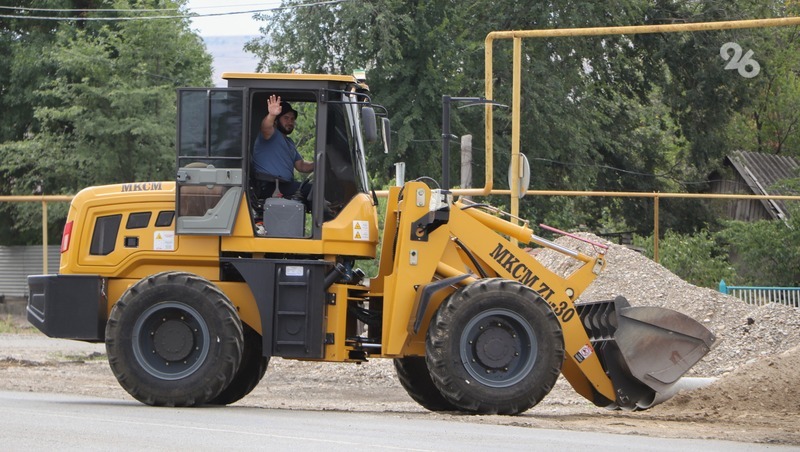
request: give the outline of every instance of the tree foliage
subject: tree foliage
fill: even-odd
[[[440,160],[441,112],[441,95],[454,93],[448,86],[450,76],[457,78],[458,45],[442,46],[442,36],[465,32],[452,22],[451,15],[458,14],[455,2],[407,2],[399,0],[377,0],[364,2],[347,2],[333,6],[320,6],[282,9],[273,15],[263,16],[265,37],[248,44],[248,48],[261,58],[259,69],[282,72],[300,68],[303,72],[350,73],[357,69],[368,69],[370,87],[380,95],[379,102],[390,108],[393,121],[393,142],[396,153],[387,157],[379,153],[370,156],[369,169],[374,174],[387,174],[385,170],[394,160],[408,162],[407,174],[414,176],[429,175],[428,168],[436,167]]]
[[[730,151],[741,149],[800,157],[800,52],[798,27],[766,29],[524,40],[522,51],[521,148],[531,161],[533,189],[635,191],[703,191],[706,179]],[[185,21],[62,22],[3,18],[0,22],[0,49],[10,62],[0,68],[0,194],[73,193],[85,185],[169,177],[173,165],[174,87],[209,83],[209,57]],[[486,0],[372,0],[318,4],[297,0],[284,0],[282,9],[261,16],[263,35],[246,46],[261,59],[259,70],[346,73],[365,68],[375,101],[386,106],[392,118],[392,154],[371,150],[367,166],[377,186],[388,182],[392,163],[405,161],[407,178],[441,175],[442,96],[481,96],[484,92],[484,39],[490,31],[697,22],[800,15],[798,2],[738,0],[616,0],[605,2],[490,2]],[[650,199],[528,197],[521,202],[521,216],[565,228],[584,227],[595,231],[621,228],[647,235],[652,231],[653,205]],[[699,231],[697,242],[683,241],[705,253],[704,243],[724,240],[714,232],[723,227],[700,202],[661,200],[661,229],[677,232],[674,241]],[[504,188],[510,157],[511,119],[509,109],[495,108],[494,187]],[[483,168],[484,119],[481,108],[453,109],[451,127],[454,135],[474,134],[474,167]],[[42,0],[36,6],[56,8],[137,8],[182,6],[184,0]],[[38,240],[36,206],[5,206],[0,220],[14,240]],[[511,41],[494,43],[494,101],[511,104]],[[728,41],[753,52],[762,72],[750,79],[726,68],[719,49]],[[454,141],[449,172],[455,175],[460,164]],[[473,186],[483,185],[483,172],[475,169]],[[12,0],[8,4],[24,6],[27,2]],[[502,206],[507,197],[490,200]]]
[[[683,279],[699,286],[716,288],[722,279],[731,285],[800,287],[800,248],[794,245],[800,242],[800,207],[794,205],[790,210],[793,214],[787,222],[762,220],[757,222],[725,221],[721,229],[715,232],[703,231],[692,234],[683,234],[668,230],[659,243],[660,263]],[[633,242],[644,250],[646,256],[653,258],[653,236],[645,237],[636,236]]]
[[[725,155],[738,149],[800,156],[800,114],[797,109],[800,66],[799,27],[764,29],[524,40],[522,51],[521,148],[532,164],[532,189],[658,192],[703,192],[709,174],[722,165]],[[407,177],[440,176],[441,96],[481,96],[484,88],[484,39],[490,31],[702,22],[800,15],[798,2],[737,0],[723,3],[712,0],[620,0],[577,4],[567,0],[546,2],[432,1],[371,0],[302,7],[300,1],[284,0],[285,9],[261,16],[263,36],[249,43],[247,48],[260,57],[260,70],[346,73],[365,68],[375,99],[389,109],[393,123],[393,152],[387,156],[377,151],[368,156],[369,168],[378,184],[390,179],[387,170],[395,161],[405,161]],[[720,248],[735,236],[742,247],[761,225],[727,225],[726,236],[714,232],[724,227],[704,203],[692,200],[662,199],[659,224],[666,233],[664,261],[698,284],[712,286],[732,271]],[[521,201],[521,216],[565,228],[581,227],[600,232],[615,228],[651,235],[654,203],[649,199],[527,197]],[[508,109],[494,109],[494,187],[503,187],[510,158],[511,118]],[[494,101],[511,104],[511,41],[495,41],[493,65]],[[455,135],[474,134],[474,167],[483,168],[483,117],[481,109],[453,110],[452,130]],[[754,52],[762,73],[749,78],[727,69],[720,48],[729,41]],[[448,171],[456,172],[460,164],[455,151]],[[473,187],[483,185],[481,170],[475,170]],[[490,202],[506,208],[507,198],[497,197]],[[788,233],[775,224],[772,239]]]
[[[0,122],[0,194],[74,194],[84,186],[171,178],[174,168],[175,117],[175,88],[210,84],[210,59],[199,37],[189,29],[188,21],[179,19],[100,21],[47,21],[12,19],[1,23],[0,46],[9,51],[11,64],[0,76],[3,110],[15,112]],[[23,243],[37,239],[41,216],[18,204],[1,205],[7,224],[0,239],[4,243]],[[50,7],[89,9],[146,9],[182,6],[182,1],[140,1],[116,0],[110,2],[48,1]],[[56,209],[50,223],[55,229],[65,216]],[[70,14],[109,16],[107,12],[64,12]]]
[[[741,285],[800,287],[800,249],[797,245],[800,241],[800,208],[795,207],[792,211],[793,214],[787,224],[781,221],[761,221],[750,223],[730,221],[726,223],[726,227],[717,234],[727,245],[733,263],[737,270],[738,279],[730,282]]]
[[[532,189],[635,191],[701,191],[708,174],[721,163],[733,145],[744,141],[763,142],[761,135],[782,136],[783,151],[800,136],[793,123],[798,111],[774,94],[793,94],[800,52],[792,43],[797,30],[782,29],[741,33],[731,31],[525,40],[523,46],[521,148],[532,163]],[[408,178],[440,175],[441,95],[474,96],[484,93],[484,37],[491,31],[506,30],[653,24],[773,17],[792,13],[783,2],[734,1],[719,9],[719,2],[620,0],[580,5],[566,0],[529,4],[516,2],[401,0],[378,0],[293,8],[302,2],[286,0],[281,11],[263,17],[263,36],[247,46],[261,58],[260,70],[348,73],[363,67],[376,99],[388,107],[393,121],[393,154],[375,153],[369,156],[369,169],[380,183],[388,179],[386,168],[396,161],[406,161]],[[646,199],[630,199],[622,204],[605,198],[580,199],[528,198],[521,205],[523,215],[536,221],[547,220],[563,227],[601,228],[604,213],[625,221],[630,229],[644,233],[652,229],[652,203]],[[716,225],[713,217],[700,202],[665,202],[662,226],[687,233]],[[757,50],[765,74],[749,80],[725,69],[719,47],[729,40]],[[494,100],[511,104],[511,41],[494,41]],[[495,115],[494,181],[504,181],[510,158],[510,111],[497,108]],[[455,110],[451,126],[455,134],[473,133],[475,167],[482,166],[483,118],[480,109]],[[771,119],[758,126],[752,119],[761,110],[769,110]],[[731,130],[736,121],[754,125],[735,134]],[[474,187],[483,184],[480,170],[475,172]],[[451,172],[457,171],[459,160],[453,157]]]
[[[708,231],[704,230],[694,234],[683,234],[668,230],[659,242],[659,263],[686,281],[698,286],[712,288],[718,287],[720,280],[733,281],[737,279],[735,270],[728,260],[725,250]],[[654,245],[653,236],[644,238],[636,237],[635,244],[643,248],[645,255],[654,258]]]

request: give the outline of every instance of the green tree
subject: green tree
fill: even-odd
[[[763,220],[751,223],[731,221],[726,223],[726,227],[717,234],[727,245],[734,265],[740,278],[734,283],[740,285],[800,287],[800,225],[800,208],[795,206],[790,210],[792,214],[788,222]]]
[[[800,44],[800,27],[786,27],[760,31],[755,55],[761,70],[753,80],[752,97],[751,103],[735,113],[727,128],[730,145],[732,149],[800,157],[800,111],[796,108],[800,101],[800,57],[797,50]],[[792,7],[792,15],[800,14],[800,4]]]
[[[523,41],[521,149],[532,163],[532,188],[570,190],[674,191],[697,192],[704,188],[704,181],[731,148],[729,125],[758,100],[757,83],[726,70],[719,51],[722,43],[735,40],[746,49],[770,41],[769,35],[723,32],[537,39]],[[393,121],[393,154],[372,153],[367,160],[374,179],[382,183],[389,179],[386,169],[396,161],[406,161],[408,178],[440,175],[441,95],[472,96],[484,93],[484,39],[489,32],[499,30],[608,26],[727,20],[785,15],[781,1],[759,2],[737,0],[720,9],[718,1],[622,0],[581,4],[565,0],[529,4],[521,2],[368,0],[360,2],[300,7],[297,1],[284,1],[285,10],[262,16],[264,36],[246,46],[261,58],[260,70],[348,73],[357,68],[366,68],[375,99],[387,106]],[[605,226],[602,219],[609,218],[643,234],[652,229],[652,202],[646,199],[630,200],[528,197],[521,202],[521,215],[534,221],[544,220],[565,228],[583,225],[595,231]],[[667,200],[662,203],[662,227],[688,233],[715,226],[715,220],[699,201]],[[508,109],[495,110],[495,188],[503,188],[510,157],[511,120]],[[511,41],[496,41],[494,48],[494,98],[501,103],[511,104]],[[451,127],[455,135],[474,134],[474,166],[482,167],[483,119],[480,109],[454,110]],[[800,53],[796,47],[775,42],[785,53],[774,52],[776,60],[791,61]],[[796,136],[790,127],[783,127],[785,148]],[[448,171],[455,173],[460,163],[455,151]],[[483,184],[482,171],[474,171],[476,187]],[[492,199],[495,204],[507,203],[507,198]],[[791,84],[781,88],[784,94],[793,89]],[[797,113],[785,107],[783,113]]]
[[[175,89],[181,86],[210,84],[210,59],[199,37],[191,31],[186,19],[62,22],[49,25],[38,59],[47,71],[42,75],[30,64],[28,51],[11,38],[11,47],[20,51],[12,56],[12,65],[30,71],[36,82],[24,98],[32,106],[30,120],[21,136],[19,131],[7,132],[13,139],[0,144],[0,173],[4,182],[2,192],[14,194],[71,194],[89,185],[147,180],[171,179],[174,168],[175,110]],[[33,241],[38,235],[40,216],[30,214],[29,209],[13,204],[2,206],[11,224],[2,240],[6,243]],[[117,0],[96,7],[123,9],[143,9],[184,5],[182,1],[152,2]],[[64,215],[54,215],[50,224],[56,229]],[[87,15],[109,15],[105,11]],[[13,36],[28,36],[19,32]],[[35,30],[26,32],[35,36]]]
[[[0,18],[0,54],[4,55],[4,64],[0,65],[0,110],[4,113],[0,119],[0,143],[12,140],[18,140],[31,131],[33,119],[32,93],[53,71],[54,67],[48,62],[41,59],[42,52],[51,46],[55,40],[56,27],[53,22],[33,19]],[[37,2],[37,7],[46,8],[58,8],[63,6],[63,2],[56,0]],[[28,7],[30,2],[22,0],[11,0],[3,3],[10,7]],[[3,10],[5,14],[12,12]]]
[[[797,27],[769,28],[668,34],[642,37],[641,42],[664,62],[668,74],[663,83],[664,97],[690,146],[682,157],[691,164],[690,179],[699,180],[721,165],[724,156],[732,150],[738,149],[776,153],[792,153],[790,144],[800,140],[799,119],[796,109],[800,47],[796,44],[800,38]],[[797,15],[800,7],[792,2],[773,0],[764,2],[734,1],[721,8],[718,1],[659,1],[653,5],[650,15],[655,23],[700,22],[779,17]],[[753,52],[751,58],[759,64],[759,70],[746,77],[738,70],[726,70],[726,65],[738,57],[743,61],[749,50]],[[729,48],[727,61],[721,58],[721,51],[728,43],[739,47],[742,54],[738,56]]]
[[[383,175],[379,180],[384,183],[388,180],[386,169],[395,161],[406,161],[409,178],[432,174],[430,168],[438,168],[441,130],[441,95],[458,93],[447,88],[457,77],[457,47],[445,43],[441,37],[465,31],[454,24],[451,17],[458,10],[453,2],[407,2],[399,0],[375,0],[364,2],[348,2],[332,6],[326,5],[290,8],[301,3],[288,1],[283,4],[290,7],[262,17],[265,36],[248,44],[247,48],[261,58],[258,70],[286,72],[295,69],[310,73],[351,73],[357,69],[367,69],[369,83],[378,101],[388,107],[392,116],[394,154],[389,156],[378,153],[371,155],[368,163],[371,173]]]
[[[708,231],[703,230],[695,234],[682,234],[667,230],[664,237],[659,242],[659,258],[660,264],[688,282],[701,287],[714,288],[718,287],[720,280],[724,279],[729,282],[737,280],[735,271],[728,261],[728,257],[724,249]],[[633,242],[638,246],[642,247],[648,257],[653,258],[654,254],[653,249],[654,242],[652,236],[644,238],[636,236]]]
[[[481,95],[484,85],[484,38],[491,30],[632,24],[641,23],[646,1],[622,1],[575,8],[571,2],[562,1],[531,5],[476,0],[465,2],[374,0],[330,6],[290,8],[298,2],[284,1],[285,9],[263,17],[265,35],[247,46],[261,58],[260,70],[283,71],[298,69],[308,72],[347,72],[365,67],[376,99],[387,106],[392,116],[394,153],[388,156],[378,153],[369,156],[370,171],[382,181],[389,180],[384,170],[395,161],[406,161],[409,178],[425,175],[436,177],[441,173],[441,95],[466,96]],[[524,45],[523,111],[523,150],[534,163],[535,188],[583,189],[596,187],[602,159],[630,161],[639,171],[652,172],[660,152],[642,153],[639,159],[616,155],[628,145],[614,141],[619,131],[632,124],[644,133],[642,112],[628,113],[647,101],[651,86],[645,74],[651,71],[626,37],[610,37],[602,39],[558,39],[533,41]],[[451,126],[455,134],[474,133],[476,146],[475,165],[482,166],[483,118],[481,109],[454,111]],[[511,72],[511,47],[508,41],[496,44],[495,100],[510,105]],[[504,180],[509,158],[510,118],[507,111],[497,110],[495,123],[496,131],[495,180]],[[675,137],[663,139],[656,125],[658,135],[651,139],[662,147],[680,142]],[[529,211],[548,211],[548,201],[539,200],[526,207]],[[482,185],[481,173],[477,170],[475,185]],[[451,172],[456,170],[459,160],[453,157]],[[627,142],[640,143],[632,136]],[[657,105],[649,115],[656,116]],[[640,144],[630,154],[645,146]]]

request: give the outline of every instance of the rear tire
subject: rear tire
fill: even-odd
[[[178,272],[164,272],[142,279],[130,288],[113,307],[106,328],[106,348],[111,368],[121,386],[136,399],[148,405],[161,406],[193,406],[205,404],[222,391],[232,380],[241,361],[243,342],[242,326],[234,307],[224,294],[209,281],[193,274]]]
[[[519,414],[534,406],[550,392],[561,370],[564,356],[563,334],[558,320],[544,301],[529,288],[517,282],[501,279],[484,279],[457,291],[440,306],[428,332],[426,344],[426,357],[432,380],[446,400],[462,411],[483,414]]]
[[[211,400],[208,404],[219,405],[226,405],[231,404],[243,398],[251,392],[258,384],[264,376],[268,366],[269,358],[264,356],[262,352],[263,348],[262,336],[250,327],[244,324],[244,346],[241,363],[231,383],[218,395]]]
[[[458,408],[444,398],[439,390],[434,383],[431,377],[424,357],[413,357],[395,358],[394,363],[399,381],[411,398],[425,408],[431,411],[458,411]]]

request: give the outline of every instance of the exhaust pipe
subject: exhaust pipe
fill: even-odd
[[[576,308],[594,348],[615,389],[616,400],[610,408],[635,409],[646,409],[666,400],[684,388],[676,384],[684,374],[710,351],[716,341],[715,335],[692,318],[673,310],[656,307],[632,307],[624,297],[618,297],[613,300],[578,303]]]

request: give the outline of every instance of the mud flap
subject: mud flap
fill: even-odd
[[[618,297],[613,300],[575,304],[580,317],[603,366],[615,387],[617,407],[628,409],[643,409],[665,400],[665,395],[673,393],[672,388],[687,371],[710,351],[716,340],[713,333],[693,319],[677,311],[658,307],[632,307],[624,297]]]

